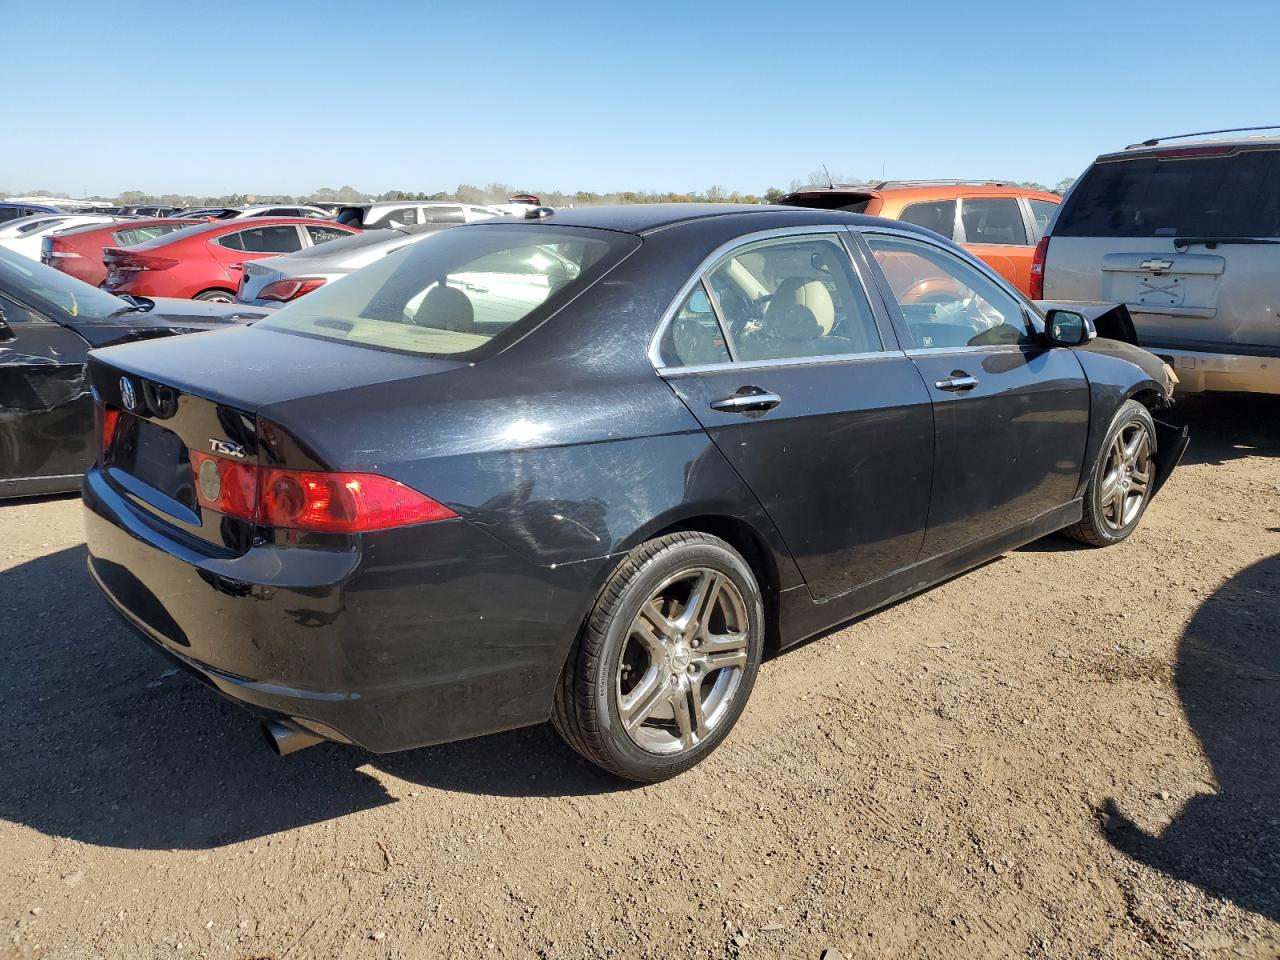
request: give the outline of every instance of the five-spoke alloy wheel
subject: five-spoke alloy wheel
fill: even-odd
[[[1155,426],[1150,412],[1140,403],[1130,400],[1120,407],[1104,439],[1085,492],[1081,521],[1063,531],[1070,536],[1092,546],[1105,546],[1121,542],[1133,532],[1150,499],[1154,483],[1157,458]]]
[[[609,579],[567,664],[556,697],[553,722],[569,744],[593,762],[621,776],[649,783],[674,775],[696,764],[722,740],[742,712],[758,669],[763,645],[763,606],[759,587],[747,563],[728,543],[708,534],[690,531],[654,539],[633,550]]]

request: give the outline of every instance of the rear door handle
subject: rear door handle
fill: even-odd
[[[734,395],[710,402],[711,408],[718,411],[736,413],[758,412],[771,409],[781,403],[781,397],[774,393],[764,391],[754,387],[743,387]]]
[[[964,392],[974,388],[980,383],[977,378],[961,371],[956,371],[949,377],[935,382],[936,389],[952,392]]]

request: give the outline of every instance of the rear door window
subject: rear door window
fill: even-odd
[[[1272,239],[1280,237],[1280,151],[1255,149],[1204,155],[1156,157],[1152,156],[1096,162],[1069,194],[1054,230],[1054,236],[1110,237],[1238,237]]]
[[[962,242],[972,244],[1003,245],[1027,245],[1028,240],[1020,206],[1015,198],[989,198],[963,198],[961,205]]]
[[[949,239],[954,239],[956,206],[956,200],[941,200],[913,203],[904,207],[898,219],[919,226],[929,229]]]
[[[430,223],[463,223],[466,219],[462,206],[444,206],[440,207],[422,207],[423,222]]]
[[[243,248],[246,252],[267,253],[290,253],[301,249],[303,245],[297,227],[291,224],[260,227],[243,230],[238,234],[243,244]]]

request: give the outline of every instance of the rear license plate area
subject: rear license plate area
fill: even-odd
[[[113,449],[112,466],[123,471],[137,480],[194,510],[197,506],[189,454],[186,444],[174,433],[149,421],[130,417],[130,427]]]

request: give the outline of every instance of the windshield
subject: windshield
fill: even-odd
[[[31,299],[38,305],[55,308],[56,315],[50,319],[77,319],[83,321],[100,321],[129,307],[128,303],[106,292],[59,271],[0,247],[0,286],[11,287],[26,295],[23,299]]]
[[[414,244],[282,308],[257,326],[364,345],[436,356],[472,354],[496,338],[537,323],[590,284],[639,244],[635,237],[606,231],[542,226],[476,224],[443,231],[428,242]]]
[[[1103,237],[1217,237],[1280,238],[1280,151],[1255,149],[1210,156],[1199,155],[1161,158],[1149,156],[1097,162],[1067,197],[1052,233],[1056,236]]]

